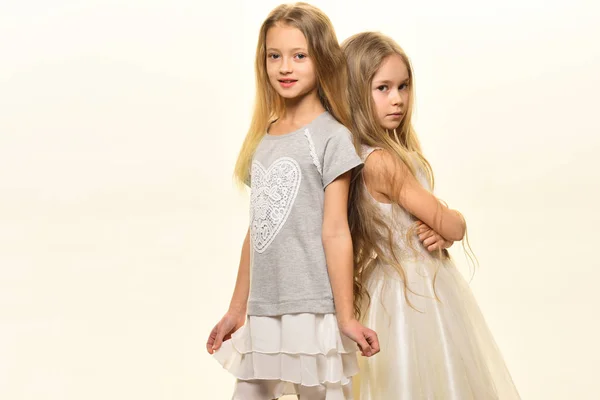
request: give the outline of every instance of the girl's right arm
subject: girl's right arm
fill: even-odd
[[[231,334],[238,330],[245,322],[249,292],[250,276],[250,229],[248,229],[242,248],[239,267],[234,292],[230,304],[229,309],[225,315],[213,329],[210,334],[206,345],[208,353],[212,354],[221,347],[222,342],[231,338]]]
[[[458,211],[450,209],[441,202],[430,192],[423,187],[412,174],[405,164],[384,150],[374,151],[367,159],[363,171],[366,184],[370,190],[382,195],[401,206],[408,212],[426,224],[448,241],[460,241],[464,236],[466,228],[465,220]]]
[[[248,297],[249,297],[250,273],[250,229],[248,229],[242,248],[236,283],[234,291],[228,312],[238,315],[242,315],[245,319],[246,314]]]

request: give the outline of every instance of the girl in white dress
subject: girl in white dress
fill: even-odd
[[[447,207],[432,194],[433,176],[430,165],[424,157],[411,122],[413,102],[413,74],[408,57],[394,41],[378,33],[368,32],[354,35],[342,44],[348,63],[350,101],[353,121],[351,130],[362,147],[364,166],[361,179],[357,179],[351,189],[350,222],[355,254],[355,296],[362,308],[362,321],[378,333],[382,351],[377,357],[362,360],[360,376],[360,400],[412,400],[423,399],[450,400],[510,400],[520,398],[499,351],[468,285],[451,260],[446,249],[465,235],[466,225],[461,213]]]
[[[347,216],[348,195],[352,171],[362,165],[346,125],[350,122],[346,91],[347,79],[345,60],[330,21],[319,9],[304,3],[281,5],[273,10],[261,27],[256,58],[257,99],[252,124],[244,142],[236,167],[237,178],[251,187],[250,226],[243,246],[236,285],[228,311],[209,336],[206,350],[237,378],[233,400],[269,400],[292,394],[306,400],[343,400],[352,398],[351,378],[358,370],[356,353],[359,347],[363,355],[370,356],[379,351],[376,334],[359,323],[355,317],[353,297],[353,251]],[[238,106],[232,101],[232,114]]]

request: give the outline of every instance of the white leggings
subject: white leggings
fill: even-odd
[[[273,400],[287,394],[292,394],[289,389],[285,391],[285,387],[289,388],[291,385],[277,380],[259,380],[247,381],[237,380],[234,393],[232,400]],[[327,400],[327,391],[325,386],[303,386],[295,384],[292,386],[299,397],[300,400]],[[345,388],[344,392],[351,392],[351,388]],[[351,395],[345,398],[349,400],[351,399]]]

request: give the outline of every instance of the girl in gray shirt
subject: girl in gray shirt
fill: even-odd
[[[261,26],[256,59],[257,96],[253,120],[236,165],[237,178],[251,187],[250,226],[243,246],[237,281],[229,310],[212,331],[207,342],[207,350],[237,378],[233,399],[248,400],[271,400],[290,393],[311,400],[352,399],[351,377],[357,373],[356,343],[364,356],[372,356],[379,351],[377,335],[358,323],[353,305],[353,272],[352,243],[347,217],[348,194],[352,170],[362,165],[345,124],[349,124],[349,113],[345,92],[347,83],[345,61],[329,19],[318,8],[302,3],[276,7]]]

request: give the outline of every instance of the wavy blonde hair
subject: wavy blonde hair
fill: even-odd
[[[349,98],[352,117],[351,130],[357,143],[375,148],[384,149],[398,161],[403,163],[414,176],[416,172],[411,154],[416,155],[416,161],[424,172],[432,190],[434,186],[434,176],[431,166],[422,153],[421,146],[412,123],[412,118],[414,103],[414,73],[409,59],[401,47],[389,37],[376,32],[364,32],[352,36],[343,42],[342,48],[347,60],[349,81]],[[362,306],[370,301],[369,295],[364,286],[365,280],[379,262],[393,266],[399,275],[404,285],[404,297],[412,308],[408,293],[415,293],[408,287],[405,270],[402,265],[402,252],[398,250],[392,230],[389,225],[393,221],[386,221],[370,199],[363,179],[355,179],[351,185],[350,194],[349,222],[352,236],[355,262],[354,283],[355,311],[360,319]],[[408,71],[409,79],[409,94],[404,117],[397,129],[391,132],[381,127],[376,118],[375,107],[371,88],[374,76],[386,58],[397,54],[403,61]],[[415,235],[416,224],[407,233],[406,243],[415,251],[411,238]],[[449,254],[445,249],[438,251],[438,256],[448,258]],[[437,272],[433,279],[434,289]]]
[[[269,29],[278,24],[294,27],[300,30],[304,35],[308,44],[308,52],[315,67],[319,97],[324,108],[337,120],[348,128],[351,123],[346,89],[347,85],[347,69],[344,57],[331,22],[327,16],[319,9],[306,3],[300,2],[293,4],[283,4],[272,10],[260,28],[255,61],[256,94],[253,117],[235,166],[234,175],[239,182],[245,182],[248,178],[252,158],[258,145],[265,134],[270,123],[284,114],[285,110],[285,104],[283,99],[270,84],[266,68],[266,36]]]

